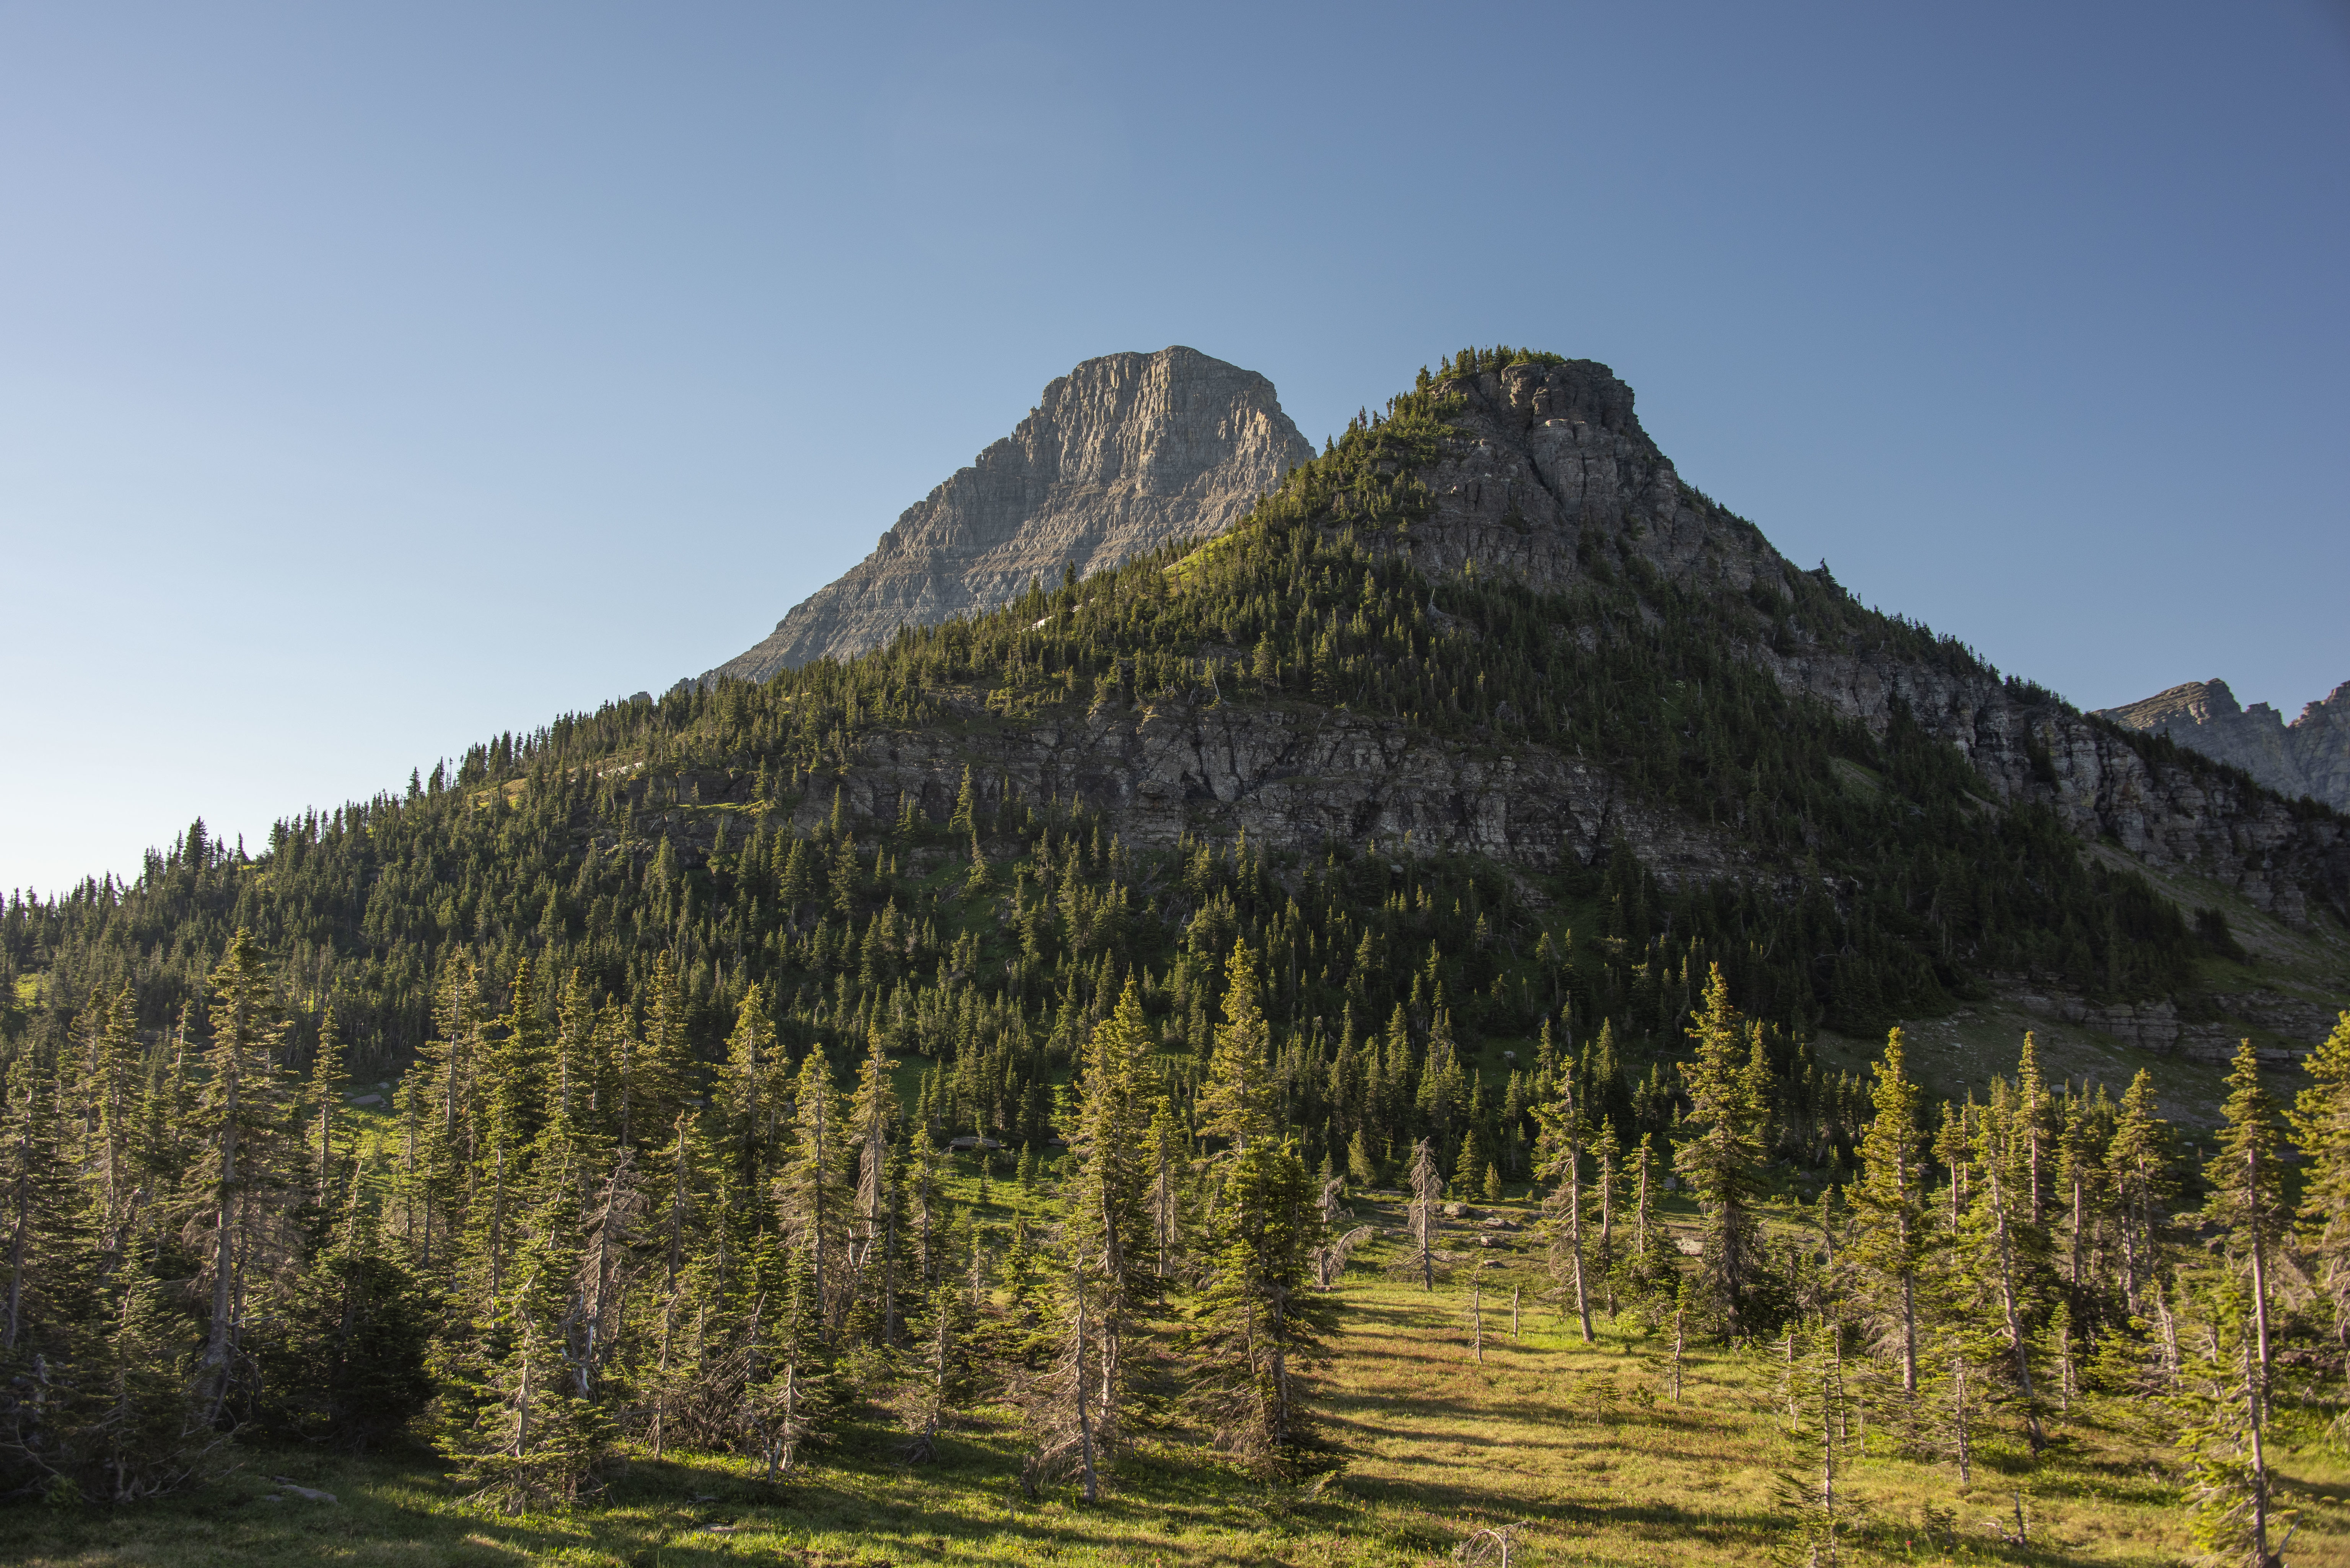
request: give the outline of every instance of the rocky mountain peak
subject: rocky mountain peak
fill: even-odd
[[[2275,707],[2263,701],[2243,708],[2223,680],[2183,683],[2138,701],[2103,711],[2100,715],[2131,729],[2165,735],[2178,744],[2243,770],[2260,783],[2289,796],[2308,795],[2344,810],[2350,810],[2350,681],[2336,687],[2326,698],[2307,703],[2300,716],[2288,725]]]
[[[766,639],[711,673],[757,680],[822,657],[846,658],[884,643],[900,626],[931,624],[1008,603],[1035,578],[1054,582],[1069,565],[1085,576],[1178,538],[1211,536],[1231,526],[1286,469],[1314,455],[1264,377],[1181,346],[1151,353],[1119,353],[1089,359],[1046,386],[1035,409],[1012,431],[900,515],[865,561],[792,609]]]
[[[1634,391],[1605,364],[1583,359],[1520,360],[1506,367],[1444,378],[1440,389],[1461,398],[1461,408],[1447,416],[1461,433],[1422,476],[1431,492],[1433,514],[1412,532],[1411,553],[1421,568],[1439,575],[1468,569],[1513,575],[1538,587],[1563,587],[1585,575],[1586,546],[1606,543],[1609,554],[1643,558],[1670,579],[1692,586],[1717,582],[1743,590],[1759,571],[1776,573],[1783,564],[1758,532],[1688,487],[1636,417]]]

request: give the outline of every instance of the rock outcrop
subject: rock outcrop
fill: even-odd
[[[711,673],[757,680],[822,657],[847,658],[886,642],[900,626],[931,624],[1008,603],[1035,578],[1053,584],[1070,565],[1083,576],[1176,539],[1219,535],[1314,450],[1279,407],[1273,384],[1263,377],[1185,348],[1171,347],[1152,354],[1121,353],[1088,360],[1046,387],[1039,404],[1017,428],[902,514],[865,561],[792,609],[765,640]]]
[[[2290,797],[2306,794],[2342,810],[2350,810],[2350,681],[2339,686],[2324,699],[2306,704],[2301,716],[2290,724],[2267,702],[2243,709],[2223,680],[2183,683],[2140,701],[2100,711],[2102,716],[2133,730],[2164,735],[2179,745],[2246,772],[2262,784]]]
[[[1083,714],[1048,713],[1018,724],[990,723],[981,703],[959,702],[956,718],[973,722],[868,733],[835,778],[843,808],[855,819],[889,820],[908,794],[934,821],[949,816],[968,768],[978,810],[990,815],[1012,802],[1083,802],[1135,849],[1171,850],[1187,832],[1219,838],[1243,833],[1253,844],[1282,850],[1372,846],[1397,857],[1464,853],[1537,871],[1592,861],[1619,839],[1668,887],[1757,874],[1751,854],[1716,832],[1633,795],[1606,766],[1537,746],[1480,746],[1344,710],[1211,702],[1204,691],[1138,710],[1118,703]],[[640,832],[674,836],[691,859],[715,851],[713,805],[753,810],[751,775],[689,777],[681,796],[692,808],[638,817]],[[795,809],[795,828],[818,833],[829,818],[832,795],[811,791]]]

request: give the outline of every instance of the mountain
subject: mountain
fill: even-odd
[[[1683,480],[1638,421],[1632,391],[1605,366],[1510,349],[1455,358],[1284,475],[1240,522],[1203,545],[1160,545],[1071,584],[1048,574],[998,609],[912,629],[867,654],[609,706],[473,747],[452,777],[279,825],[263,856],[243,861],[194,828],[138,879],[9,908],[0,930],[1,1033],[67,1029],[88,1000],[130,978],[147,1027],[171,1024],[234,929],[299,967],[301,996],[330,998],[369,1066],[393,1068],[433,1033],[432,986],[461,962],[504,987],[527,955],[542,986],[577,967],[600,995],[639,998],[661,953],[675,961],[688,1039],[713,1053],[754,984],[792,1041],[855,1046],[879,1016],[907,1051],[951,1063],[971,1005],[1010,1032],[990,1116],[1036,1130],[1076,1022],[1131,972],[1157,1028],[1200,1039],[1231,940],[1244,936],[1279,976],[1284,1027],[1443,1013],[1465,1052],[1527,1041],[1545,1011],[1607,1024],[1626,1073],[1679,1050],[1695,975],[1719,961],[1740,1005],[1796,1039],[2012,1003],[2147,1050],[2205,1054],[2241,1032],[2302,1047],[2337,987],[2238,965],[2247,951],[2334,973],[2350,897],[2350,824],[2178,747],[2076,710],[1916,623],[1871,611]]]
[[[2098,715],[2136,731],[2165,736],[2179,745],[2243,771],[2263,785],[2289,797],[2310,796],[2341,810],[2350,810],[2350,682],[2337,687],[2327,698],[2306,704],[2301,715],[2288,726],[2270,703],[2242,709],[2225,681],[2217,679],[2178,685],[2143,701],[2100,711]]]
[[[129,881],[0,908],[0,1222],[15,1239],[0,1348],[0,1496],[140,1501],[221,1462],[224,1444],[287,1445],[286,1469],[431,1426],[440,1496],[471,1532],[552,1505],[580,1518],[622,1459],[806,1508],[944,1458],[947,1481],[872,1540],[1018,1485],[1047,1496],[1098,1460],[1115,1477],[1122,1444],[1088,1448],[1147,1389],[1184,1508],[1239,1463],[1293,1488],[1321,1464],[1304,1442],[1318,1399],[1313,1345],[1372,1296],[1388,1334],[1457,1333],[1463,1290],[1557,1290],[1588,1315],[1587,1265],[1628,1322],[1794,1353],[1800,1303],[1919,1318],[1918,1343],[2005,1347],[1981,1363],[1991,1423],[2083,1423],[2088,1398],[2144,1401],[2167,1350],[2137,1303],[2193,1321],[2220,1237],[2182,1203],[2231,1056],[2234,1137],[2267,1065],[2292,1066],[2332,1026],[2350,973],[2350,820],[2167,740],[2078,711],[1949,638],[1865,606],[1687,483],[1607,367],[1521,349],[1464,350],[1287,472],[1206,541],[1145,547],[1082,576],[1043,572],[993,609],[913,627],[848,659],[688,683],[473,746],[453,773],[277,824],[257,856],[198,822]],[[2282,1318],[2280,1350],[2318,1365],[2347,1326],[2322,1293]],[[2030,1367],[2110,1369],[2079,1400],[2033,1402]],[[1417,1240],[1345,1213],[1415,1191]],[[2314,1082],[2342,1125],[2350,1019]],[[2340,1192],[2341,1139],[2308,1138],[2312,1192]],[[1764,1210],[1851,1243],[1759,1245]],[[1893,1386],[1907,1333],[1856,1341]],[[1679,1173],[1703,1200],[1652,1215],[1652,1183]],[[1753,1464],[1783,1465],[1783,1437],[1757,1424]]]
[[[885,642],[902,625],[924,626],[1006,604],[1033,580],[1056,582],[1069,566],[1083,576],[1171,541],[1220,535],[1289,468],[1314,456],[1263,377],[1185,348],[1170,347],[1153,354],[1120,353],[1090,359],[1049,384],[1028,418],[899,518],[865,561],[792,609],[766,639],[710,673],[755,681],[820,658],[847,659]]]

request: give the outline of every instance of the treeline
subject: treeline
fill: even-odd
[[[1718,961],[1767,1001],[1772,971],[1755,946],[1730,934],[1753,895],[1731,888],[1662,890],[1627,852],[1555,881],[1561,902],[1529,908],[1518,880],[1475,862],[1334,852],[1285,866],[1242,840],[1185,841],[1170,856],[1130,857],[1097,814],[1064,806],[983,811],[970,782],[934,826],[905,801],[899,819],[881,832],[861,831],[845,814],[807,836],[761,824],[739,843],[688,867],[670,840],[637,865],[592,846],[567,887],[551,887],[539,919],[490,939],[434,938],[427,877],[469,864],[463,835],[494,826],[509,849],[555,842],[582,806],[576,784],[553,778],[482,808],[407,812],[328,831],[260,868],[203,845],[194,827],[151,878],[166,893],[235,888],[234,913],[262,919],[264,950],[296,950],[273,977],[290,1050],[308,1062],[331,1005],[356,1073],[374,1078],[390,1066],[378,1006],[340,981],[330,944],[287,941],[263,879],[315,875],[327,885],[371,889],[357,914],[396,957],[390,968],[449,974],[465,966],[556,1006],[566,976],[633,1005],[633,1019],[658,990],[697,1060],[714,1061],[754,986],[795,1049],[855,1050],[875,1030],[900,1059],[921,1063],[924,1126],[1041,1146],[1055,1119],[1055,1085],[1073,1066],[1087,1032],[1130,981],[1170,1048],[1202,1062],[1209,1045],[1218,974],[1231,942],[1248,940],[1263,962],[1285,1123],[1297,1130],[1307,1159],[1391,1172],[1422,1132],[1451,1163],[1472,1129],[1508,1180],[1524,1179],[1526,1082],[1543,1020],[1552,1019],[1612,1103],[1655,1128],[1670,1114],[1671,1089],[1656,1056],[1671,1045],[1694,998],[1695,977]],[[120,949],[93,943],[103,962],[53,964],[26,1035],[55,1051],[99,1006],[126,1005],[148,1045],[206,1028],[206,996],[182,968],[120,961]],[[1788,1085],[1787,1147],[1848,1150],[1856,1136],[1850,1082],[1822,1077],[1794,1034],[1774,1030],[1775,1067]],[[453,933],[476,917],[472,876],[445,876],[438,894]],[[1426,1087],[1431,1059],[1451,1063],[1461,1109],[1439,1115]],[[411,983],[428,1033],[432,997],[421,971]],[[454,844],[419,842],[428,826],[452,829]],[[198,944],[179,949],[182,963],[197,962]]]

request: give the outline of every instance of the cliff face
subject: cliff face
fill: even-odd
[[[2178,744],[2247,772],[2260,783],[2288,796],[2310,795],[2343,810],[2350,810],[2350,682],[2338,687],[2325,699],[2309,703],[2291,725],[2267,702],[2242,709],[2224,680],[2215,680],[2177,686],[2143,701],[2102,711],[2100,715],[2131,729],[2167,736]]]
[[[791,610],[765,640],[712,672],[756,681],[818,658],[846,658],[886,642],[901,625],[928,625],[1010,602],[1035,577],[1053,584],[1071,563],[1082,576],[1175,539],[1219,535],[1313,449],[1281,409],[1269,379],[1186,348],[1171,347],[1153,354],[1115,354],[1087,361],[1046,387],[1036,409],[1015,429],[900,516],[865,561]]]

